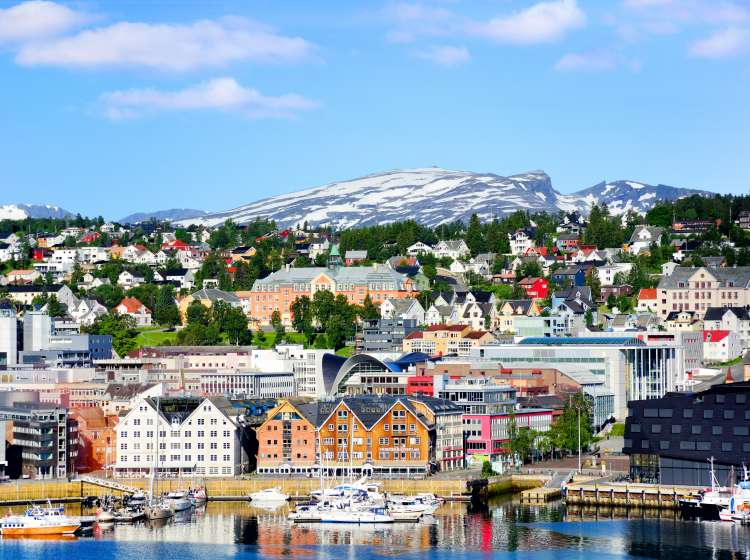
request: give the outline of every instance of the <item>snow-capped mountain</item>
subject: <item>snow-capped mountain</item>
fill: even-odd
[[[655,186],[633,181],[622,180],[613,182],[603,182],[586,189],[577,192],[574,196],[579,197],[589,208],[593,203],[606,204],[611,214],[618,215],[631,211],[643,214],[653,207],[655,202],[661,200],[674,200],[696,194],[707,196],[715,194],[708,191],[674,187],[660,184]]]
[[[283,227],[305,223],[312,225],[334,224],[338,229],[413,219],[431,227],[458,219],[467,221],[474,212],[484,221],[520,210],[532,212],[587,211],[593,202],[606,202],[614,214],[631,208],[643,211],[651,207],[656,200],[676,198],[706,192],[629,182],[603,183],[576,193],[564,195],[554,189],[549,176],[541,170],[505,177],[490,173],[477,173],[436,168],[419,168],[385,172],[268,198],[230,210],[176,221],[180,225],[199,224],[215,226],[230,218],[237,223],[246,223],[260,217],[273,219]]]
[[[6,219],[13,220],[22,220],[28,218],[49,218],[62,219],[72,217],[72,213],[57,206],[48,205],[14,204],[0,205],[0,220]]]
[[[133,224],[154,219],[158,221],[170,221],[181,220],[189,218],[198,217],[208,214],[208,212],[203,210],[179,208],[181,209],[171,209],[159,211],[134,213],[120,219],[118,222],[122,224]]]

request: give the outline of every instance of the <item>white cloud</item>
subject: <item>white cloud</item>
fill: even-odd
[[[451,33],[454,26],[456,18],[453,13],[444,8],[418,3],[401,2],[388,4],[384,9],[383,13],[386,19],[394,23],[396,28],[388,32],[387,36],[388,42],[399,43],[406,43],[413,42],[419,36],[442,36]]]
[[[107,26],[84,30],[72,36],[23,44],[16,57],[17,62],[24,65],[45,65],[86,68],[109,67],[145,67],[165,71],[182,72],[204,67],[217,67],[239,61],[275,62],[299,60],[309,56],[314,46],[302,38],[282,36],[269,28],[243,18],[225,18],[218,20],[202,20],[187,24],[156,24],[133,22],[120,22]]]
[[[217,110],[227,112],[236,112],[252,118],[286,118],[294,116],[297,112],[315,108],[317,103],[299,95],[289,94],[273,97],[264,95],[254,89],[241,86],[235,79],[225,77],[213,79],[178,91],[167,91],[152,89],[133,89],[109,92],[102,95],[100,100],[106,117],[112,120],[121,120],[158,112],[173,111]]]
[[[556,63],[555,68],[561,71],[602,71],[611,70],[618,66],[619,60],[617,56],[609,52],[591,52],[587,53],[570,53],[566,54]]]
[[[750,45],[750,30],[736,27],[729,27],[713,34],[692,44],[690,48],[690,54],[697,57],[706,58],[721,58],[730,57],[741,53],[747,50]]]
[[[74,11],[67,7],[53,2],[40,0],[30,0],[5,9],[0,9],[0,42],[14,42],[35,40],[46,37],[54,36],[84,24],[90,20],[90,16]]]
[[[509,15],[497,17],[485,22],[473,22],[468,25],[468,30],[470,34],[488,38],[496,42],[523,45],[554,42],[560,39],[570,31],[585,24],[586,16],[577,4],[576,0],[550,0],[535,4],[524,10]]]
[[[436,63],[445,66],[456,66],[464,64],[470,61],[471,57],[469,50],[465,47],[447,46],[434,46],[417,52],[416,56]]]

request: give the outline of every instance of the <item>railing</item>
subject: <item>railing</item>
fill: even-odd
[[[141,489],[116,482],[115,481],[86,475],[79,475],[73,480],[95,485],[102,487],[129,493],[133,494],[141,491]]]

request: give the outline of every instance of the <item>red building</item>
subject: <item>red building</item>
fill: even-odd
[[[524,289],[527,296],[532,299],[544,299],[548,296],[549,290],[549,284],[546,279],[539,277],[531,277],[522,279],[519,283],[519,286]]]

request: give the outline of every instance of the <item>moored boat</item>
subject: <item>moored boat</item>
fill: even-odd
[[[0,520],[0,533],[4,537],[48,536],[61,535],[73,535],[81,526],[80,521],[66,515],[58,509],[48,511],[42,508],[32,508],[23,515],[8,515]]]
[[[250,494],[249,497],[252,503],[282,503],[288,500],[289,496],[281,491],[277,486],[272,488],[269,488],[256,492]]]

